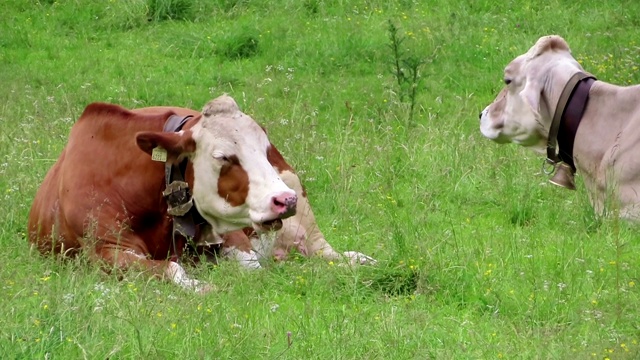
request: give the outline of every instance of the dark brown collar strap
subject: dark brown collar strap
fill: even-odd
[[[178,164],[165,163],[165,174],[166,188],[163,192],[163,197],[166,199],[168,207],[167,213],[172,216],[173,220],[172,241],[173,239],[173,255],[171,259],[176,261],[185,244],[176,245],[176,235],[181,236],[189,241],[195,237],[196,233],[196,219],[201,218],[193,205],[191,193],[188,185],[185,179],[185,174],[187,159]],[[164,132],[174,132],[181,131],[184,125],[191,116],[182,117],[175,115],[171,115],[167,120],[163,128]]]
[[[585,73],[579,72],[572,76],[564,88],[558,101],[550,129],[547,147],[547,157],[546,162],[554,166],[558,163],[563,162],[569,165],[574,172],[575,166],[572,155],[575,136],[583,114],[588,102],[589,92],[591,87],[597,78]],[[556,154],[556,143],[559,151]]]

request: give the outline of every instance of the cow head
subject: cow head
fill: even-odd
[[[504,71],[504,80],[505,86],[494,101],[480,113],[480,130],[484,136],[498,143],[507,143],[511,142],[540,151],[544,150],[556,105],[565,85],[574,73],[584,71],[578,62],[572,57],[568,44],[560,36],[546,36],[540,38],[532,48],[526,53],[517,57],[507,65]]]
[[[219,234],[252,225],[257,231],[276,230],[282,226],[281,220],[295,214],[297,200],[296,193],[284,184],[267,159],[267,153],[270,143],[264,130],[250,117],[240,111],[235,101],[226,94],[211,101],[203,108],[202,116],[193,123],[185,125],[185,130],[177,133],[147,132],[137,134],[137,142],[140,148],[151,154],[152,149],[159,146],[167,151],[167,161],[177,161],[186,156],[192,161],[194,178],[193,191],[194,203],[201,214]]]

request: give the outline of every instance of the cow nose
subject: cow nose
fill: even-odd
[[[283,219],[291,216],[295,214],[296,210],[297,200],[297,196],[289,192],[284,192],[272,197],[271,204],[271,210],[278,215],[279,218]]]

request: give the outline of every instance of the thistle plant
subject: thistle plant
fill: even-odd
[[[399,29],[392,20],[388,20],[388,31],[390,43],[389,46],[392,53],[391,72],[395,79],[397,84],[397,93],[400,102],[408,104],[409,108],[409,112],[407,120],[408,125],[413,123],[413,119],[418,93],[421,88],[422,79],[421,72],[423,66],[426,62],[422,57],[416,54],[412,54],[407,50],[402,48],[406,38],[400,34]]]

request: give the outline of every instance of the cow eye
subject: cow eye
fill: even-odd
[[[211,156],[218,161],[226,162],[230,162],[230,158],[225,155],[221,154],[215,154]]]
[[[504,81],[505,85],[509,85],[512,81],[511,79],[504,79]]]

